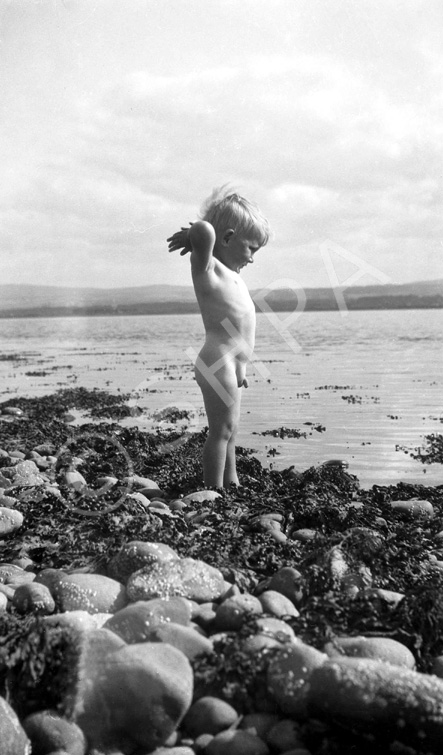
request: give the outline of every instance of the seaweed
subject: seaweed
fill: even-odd
[[[69,627],[51,626],[45,623],[43,619],[34,617],[21,618],[13,614],[0,614],[0,692],[16,711],[20,718],[37,711],[48,709],[56,710],[67,717],[71,715],[71,708],[77,687],[79,662],[81,651],[81,642],[78,632]]]

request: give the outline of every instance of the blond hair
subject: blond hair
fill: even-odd
[[[216,232],[217,239],[221,238],[228,229],[232,229],[237,233],[252,233],[257,234],[260,246],[264,246],[270,238],[270,229],[269,224],[257,205],[241,196],[226,185],[214,189],[200,210],[200,218],[212,224]]]

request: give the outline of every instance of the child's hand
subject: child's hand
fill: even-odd
[[[192,248],[189,237],[189,232],[190,228],[186,228],[182,227],[180,231],[178,231],[171,236],[167,239],[168,245],[168,251],[171,252],[179,250],[183,250],[179,254],[182,256],[187,253],[192,251]],[[190,225],[191,227],[193,223],[191,221]]]

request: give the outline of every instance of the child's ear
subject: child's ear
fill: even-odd
[[[235,232],[233,229],[228,229],[224,234],[222,239],[222,243],[224,246],[228,246],[230,241],[232,238]]]

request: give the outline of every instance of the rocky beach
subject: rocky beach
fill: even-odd
[[[440,753],[443,734],[443,487],[405,484],[364,488],[338,459],[301,471],[267,469],[243,447],[237,451],[241,486],[225,490],[203,490],[200,459],[205,430],[186,436],[175,425],[182,414],[171,409],[169,430],[152,432],[119,423],[136,410],[124,396],[75,387],[37,398],[13,398],[2,403],[0,418],[0,662],[2,755],[121,755],[225,755],[347,755],[353,753]],[[434,434],[419,461],[442,464],[442,436]],[[71,425],[77,411],[87,418],[81,426]]]

